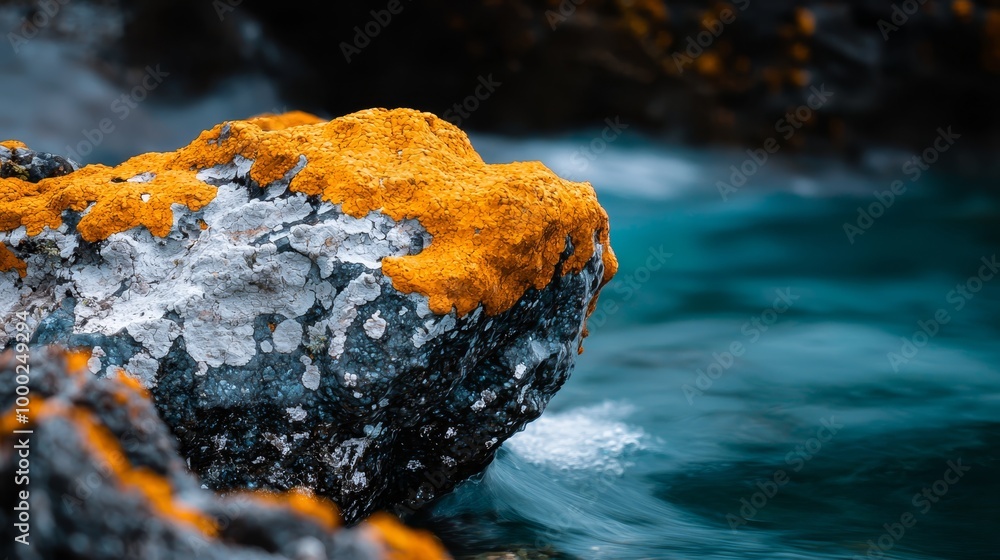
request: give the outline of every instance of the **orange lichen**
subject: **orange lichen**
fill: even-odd
[[[88,366],[88,362],[92,355],[92,351],[87,348],[83,347],[70,350],[65,353],[66,367],[67,373],[74,374],[84,371]]]
[[[25,278],[27,271],[27,264],[10,251],[5,244],[0,243],[0,272],[5,272],[9,270],[17,270],[20,277]]]
[[[123,369],[117,369],[115,378],[122,384],[122,386],[134,392],[144,399],[149,399],[150,397],[149,393],[139,380],[131,376]]]
[[[170,481],[145,467],[135,467],[128,462],[117,438],[105,427],[97,422],[89,411],[79,408],[72,408],[68,416],[72,419],[75,426],[83,432],[84,439],[100,460],[106,463],[122,484],[135,490],[146,498],[152,508],[161,516],[183,523],[209,536],[215,535],[218,529],[214,521],[196,510],[175,500]]]
[[[387,560],[442,560],[450,557],[438,539],[428,532],[411,529],[399,522],[397,518],[387,513],[376,513],[367,520],[367,524],[372,527],[381,540],[385,543],[387,550]]]
[[[466,314],[482,303],[489,315],[508,310],[530,288],[542,289],[551,281],[569,237],[576,248],[561,272],[580,272],[595,250],[594,235],[604,248],[604,284],[614,275],[618,265],[609,244],[608,219],[589,183],[564,181],[539,162],[485,164],[460,129],[430,114],[404,109],[370,109],[323,123],[308,115],[293,113],[228,123],[228,135],[223,138],[223,124],[202,133],[192,144],[175,152],[143,154],[113,168],[93,164],[71,174],[31,184],[17,179],[0,179],[0,231],[25,225],[29,235],[37,235],[45,227],[58,227],[63,209],[82,211],[92,205],[77,227],[87,242],[141,225],[159,237],[169,233],[172,223],[171,204],[181,204],[197,211],[213,199],[217,189],[196,179],[197,170],[232,161],[237,154],[255,161],[249,173],[261,185],[284,177],[304,155],[308,163],[292,180],[289,190],[322,197],[355,218],[379,211],[396,220],[417,219],[433,238],[431,244],[418,254],[384,259],[383,270],[398,291],[427,295],[433,312]],[[132,183],[124,181],[145,171],[157,174],[147,183]]]
[[[253,117],[247,121],[255,124],[260,127],[262,131],[269,131],[280,130],[294,126],[322,123],[323,119],[311,114],[300,111],[293,111],[280,114],[264,114]]]
[[[314,495],[308,489],[297,488],[287,492],[278,492],[267,490],[248,491],[244,493],[260,503],[291,510],[295,513],[312,520],[326,529],[331,531],[340,525],[340,516],[338,506],[328,499]]]
[[[0,141],[0,145],[11,150],[19,148],[26,148],[25,144],[19,141],[15,140],[3,140],[5,141]]]
[[[197,211],[215,197],[216,188],[195,179],[195,171],[170,167],[175,157],[172,153],[150,153],[135,157],[115,168],[97,164],[85,167],[73,173],[32,183],[16,178],[0,179],[0,230],[11,230],[23,225],[31,236],[41,233],[45,227],[56,228],[61,224],[61,213],[67,209],[81,212],[93,204],[78,225],[77,230],[86,241],[102,240],[113,234],[140,226],[161,237],[169,233],[173,222],[171,204],[178,203]],[[126,180],[145,172],[152,172],[157,175],[147,183],[130,182]]]
[[[815,33],[816,25],[815,15],[809,10],[798,6],[795,11],[796,22],[800,32],[804,35],[809,36],[813,35]]]

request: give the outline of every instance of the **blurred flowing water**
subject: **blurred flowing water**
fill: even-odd
[[[775,158],[724,201],[716,186],[746,154],[657,146],[640,138],[623,139],[592,159],[573,154],[593,137],[584,135],[529,142],[475,136],[472,141],[488,162],[540,159],[565,177],[593,182],[612,222],[612,242],[621,262],[619,276],[604,292],[574,374],[540,419],[506,443],[485,475],[439,503],[427,522],[460,556],[523,548],[562,558],[886,558],[929,559],[999,558],[1000,475],[1000,277],[983,264],[1000,252],[1000,200],[989,187],[930,170],[914,182],[890,153],[882,173],[845,171],[841,163]],[[908,187],[852,244],[842,224],[856,224],[859,206],[869,207],[898,178]]]

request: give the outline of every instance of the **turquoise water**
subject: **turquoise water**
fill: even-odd
[[[522,548],[567,558],[843,558],[970,559],[999,558],[1000,476],[1000,277],[983,264],[1000,252],[1000,196],[933,169],[914,182],[891,157],[879,173],[852,171],[837,163],[774,159],[724,202],[715,186],[730,164],[743,161],[738,153],[684,150],[623,139],[582,167],[574,152],[589,136],[526,143],[479,136],[473,142],[489,162],[539,158],[566,177],[592,180],[612,220],[612,242],[622,264],[617,280],[605,290],[575,372],[541,418],[505,444],[487,472],[438,504],[424,521],[461,557]],[[850,244],[843,223],[857,224],[859,205],[867,207],[898,178],[908,188]]]

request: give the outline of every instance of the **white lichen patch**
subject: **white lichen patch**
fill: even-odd
[[[301,324],[297,320],[288,319],[278,324],[272,334],[273,346],[274,350],[281,353],[290,353],[299,347],[303,336],[303,329]]]
[[[413,238],[427,235],[416,220],[405,220],[397,223],[387,216],[374,212],[361,219],[339,213],[339,207],[336,216],[314,225],[300,224],[292,227],[289,239],[292,247],[315,261],[319,266],[321,277],[327,278],[339,262],[359,263],[372,270],[381,268],[381,260],[388,256],[403,256],[410,252]]]
[[[365,273],[352,280],[344,290],[335,297],[331,316],[324,321],[325,326],[331,333],[328,353],[333,358],[338,358],[343,354],[347,331],[358,315],[357,307],[377,299],[382,292],[377,278],[373,274]]]
[[[366,488],[368,484],[367,475],[362,471],[358,471],[353,473],[351,477],[344,485],[344,491],[354,493],[359,492]]]
[[[91,351],[91,355],[87,363],[88,370],[95,375],[100,372],[103,366],[101,358],[105,357],[106,355],[105,351],[99,346],[95,346]]]
[[[495,400],[496,399],[496,395],[493,391],[489,390],[483,390],[480,394],[480,398],[472,404],[471,409],[477,412],[483,410],[487,404]]]
[[[364,324],[364,330],[369,337],[373,339],[379,339],[384,335],[387,325],[387,321],[380,316],[381,311],[376,311]]]
[[[300,360],[306,368],[302,375],[301,380],[303,384],[306,388],[314,391],[318,389],[321,379],[319,367],[313,365],[310,358],[306,356],[302,356]]]
[[[415,347],[420,348],[431,340],[446,333],[454,328],[457,323],[453,312],[442,317],[436,321],[432,319],[426,321],[422,327],[418,327],[412,336],[411,340]]]
[[[129,324],[126,328],[127,332],[138,342],[148,349],[151,356],[155,358],[161,358],[167,355],[174,340],[180,335],[181,329],[175,322],[164,318],[158,318]]]
[[[515,366],[514,379],[521,380],[524,376],[527,370],[527,365],[520,363]]]
[[[222,434],[216,435],[211,436],[212,442],[216,444],[216,449],[220,451],[224,449],[228,439],[226,435]]]
[[[306,419],[307,413],[300,404],[298,406],[284,409],[289,417],[293,422],[300,422]]]
[[[127,182],[134,183],[146,183],[151,181],[156,178],[156,173],[150,172],[143,172],[127,179]],[[144,202],[148,201],[148,199],[145,199]],[[145,196],[149,196],[147,193]]]
[[[274,434],[270,432],[265,432],[263,435],[264,439],[270,443],[276,448],[277,448],[283,457],[291,451],[291,448],[284,436]]]
[[[159,361],[151,357],[148,353],[142,352],[132,357],[126,364],[124,369],[128,375],[137,379],[144,388],[151,389],[157,385],[157,374],[159,367]]]

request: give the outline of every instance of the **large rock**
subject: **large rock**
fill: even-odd
[[[539,163],[484,164],[461,131],[429,114],[406,110],[368,110],[324,123],[302,112],[218,125],[178,152],[142,154],[114,168],[95,165],[35,182],[21,178],[0,178],[0,313],[7,331],[0,334],[0,347],[14,341],[14,313],[27,313],[34,343],[90,348],[89,370],[103,378],[124,372],[150,391],[192,469],[213,489],[307,487],[336,501],[349,524],[383,508],[415,509],[485,468],[503,441],[538,415],[569,374],[599,290],[615,271],[606,216],[589,184],[563,181]],[[8,143],[5,149],[22,162],[53,160]]]
[[[202,488],[196,478],[189,473],[173,439],[142,388],[129,378],[98,380],[85,371],[89,353],[63,353],[59,348],[37,348],[0,354],[0,425],[0,470],[5,490],[0,505],[1,556],[25,560],[46,559],[118,560],[122,559],[201,560],[307,560],[446,559],[447,554],[431,535],[405,528],[387,514],[379,514],[355,529],[340,529],[335,505],[299,491],[287,494],[244,492],[222,497]],[[15,398],[25,393],[18,387],[29,389],[28,407],[17,406]],[[25,361],[30,367],[28,375],[18,378]]]

